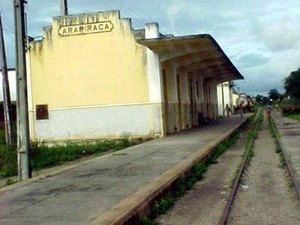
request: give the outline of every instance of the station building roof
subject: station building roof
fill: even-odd
[[[199,73],[219,79],[220,83],[228,80],[245,79],[243,77],[211,35],[205,34],[201,34],[199,35],[178,36],[168,35],[159,35],[161,37],[149,39],[141,38],[136,41],[141,44],[147,47],[160,55],[161,62],[167,61],[171,60],[177,64],[177,68],[183,68],[189,72],[199,74]]]

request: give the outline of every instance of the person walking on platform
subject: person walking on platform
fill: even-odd
[[[227,118],[231,117],[230,116],[231,109],[230,108],[228,105],[229,104],[226,104],[225,109],[225,113]]]
[[[239,110],[241,118],[243,118],[243,103],[242,101],[239,105]]]

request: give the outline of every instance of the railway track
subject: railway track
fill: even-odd
[[[291,164],[291,163],[287,154],[282,144],[273,119],[271,117],[269,121],[269,122],[273,131],[276,140],[277,146],[280,150],[284,159],[286,167],[294,187],[299,201],[300,201],[300,186],[297,181],[296,178],[296,176]]]
[[[195,225],[228,224],[232,225],[249,224],[285,224],[289,225],[300,224],[300,203],[297,198],[295,192],[289,187],[290,181],[288,174],[282,166],[281,161],[276,153],[276,147],[279,138],[277,133],[276,142],[270,133],[268,124],[268,120],[263,118],[264,114],[263,108],[261,107],[253,120],[241,134],[240,140],[220,157],[215,164],[210,167],[203,180],[199,182],[184,196],[177,203],[167,214],[163,215],[156,219],[154,224],[165,225]],[[254,156],[251,161],[249,159]]]
[[[254,138],[252,137],[248,146],[247,147],[245,155],[243,158],[242,164],[240,168],[232,189],[228,198],[226,202],[226,205],[223,212],[221,217],[218,223],[218,225],[223,225],[228,224],[229,217],[232,209],[234,205],[235,198],[238,192],[239,186],[241,183],[242,178],[245,170],[247,166],[247,159],[249,156],[251,148],[253,148],[254,142]],[[286,168],[290,177],[298,198],[299,201],[300,199],[300,188],[296,180],[296,178],[293,170],[286,153],[283,148],[276,128],[274,122],[272,118],[267,118],[271,129],[272,129],[277,147],[278,148],[279,148],[282,153],[282,154],[284,161],[283,165],[286,165]],[[254,132],[258,132],[258,131],[260,124],[259,118],[262,113],[262,107],[256,118],[255,127]]]
[[[253,147],[254,141],[254,137],[256,136],[252,136],[249,141],[245,153],[244,157],[236,178],[235,179],[234,184],[231,191],[229,196],[225,207],[219,222],[218,221],[218,225],[225,225],[227,222],[228,217],[238,189],[242,176],[247,164],[247,160],[249,159],[250,155],[251,148]],[[260,118],[262,114],[262,108],[260,108],[258,112],[254,121],[255,126],[254,131],[254,133],[257,133],[260,125]]]

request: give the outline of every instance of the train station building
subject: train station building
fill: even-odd
[[[131,24],[131,20],[127,18],[121,18],[119,10],[102,12],[55,17],[52,26],[44,28],[44,38],[39,41],[33,41],[30,45],[28,68],[28,89],[30,132],[32,140],[56,141],[96,139],[101,138],[116,138],[124,136],[137,137],[160,137],[194,127],[199,125],[199,118],[217,119],[219,115],[217,85],[234,80],[243,78],[215,40],[209,34],[181,36],[165,35],[160,33],[158,23],[146,23],[144,29],[134,29]]]

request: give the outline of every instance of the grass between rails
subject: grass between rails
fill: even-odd
[[[173,207],[177,200],[183,196],[186,192],[192,188],[194,184],[202,179],[203,175],[211,164],[217,163],[217,158],[221,155],[230,147],[237,142],[240,138],[242,131],[245,128],[240,128],[229,138],[217,146],[214,150],[212,154],[205,162],[201,162],[195,165],[192,169],[191,175],[186,178],[180,178],[179,184],[177,185],[176,189],[167,196],[155,201],[151,210],[151,215],[147,216],[143,216],[140,220],[140,224],[145,225],[156,225],[154,219],[158,216],[166,213],[169,209]]]
[[[263,117],[262,110],[258,111],[256,109],[256,113],[248,119],[247,123],[241,128],[236,131],[231,137],[220,144],[216,147],[212,155],[203,163],[198,163],[193,167],[191,175],[187,178],[181,179],[178,186],[174,192],[165,197],[155,201],[151,211],[152,212],[150,216],[142,216],[140,223],[143,225],[157,225],[154,220],[158,216],[166,213],[169,209],[173,207],[176,201],[185,194],[185,192],[191,189],[195,183],[202,179],[204,174],[207,170],[210,165],[216,163],[217,158],[225,152],[225,151],[239,140],[242,132],[242,130],[247,132],[246,152],[249,148],[249,153],[247,157],[247,162],[249,166],[251,159],[254,155],[252,147],[253,138],[254,139],[258,137],[258,130],[260,130],[262,125]],[[255,119],[257,115],[257,121]]]
[[[99,154],[111,150],[115,151],[120,150],[140,143],[144,140],[140,139],[136,139],[130,140],[128,137],[117,140],[106,140],[98,141],[93,143],[79,144],[73,143],[69,143],[65,145],[56,145],[49,147],[37,142],[36,143],[32,143],[30,148],[31,166],[33,170],[39,170],[44,168],[48,168],[53,166],[60,165],[66,162],[75,160],[85,156]],[[0,179],[3,178],[17,175],[17,152],[15,148],[11,147],[7,147],[2,141],[0,144]],[[0,142],[2,139],[0,136]]]
[[[240,184],[241,183],[245,183],[242,177],[239,178],[239,174],[249,167],[250,164],[252,159],[255,155],[253,149],[253,144],[254,140],[258,137],[258,133],[262,126],[263,118],[263,112],[262,107],[256,107],[255,110],[255,114],[250,117],[247,124],[247,137],[245,147],[245,152],[242,157],[244,159],[241,163],[236,170],[230,183],[230,188],[234,188],[234,185],[239,181],[236,179],[240,179]]]
[[[278,133],[276,125],[273,119],[271,117],[269,120],[268,128],[269,126],[269,131],[272,137],[274,138],[276,146],[275,151],[278,155],[279,153],[279,167],[282,168],[286,166],[286,164],[282,150],[280,146],[278,138],[279,138],[279,133]]]
[[[251,161],[251,160],[254,156],[255,155],[253,149],[253,140],[256,139],[257,139],[259,130],[261,130],[263,119],[263,111],[261,108],[261,110],[256,112],[250,119],[249,126],[250,128],[248,132],[247,137],[245,149],[246,158],[245,167],[246,168],[250,165]],[[257,116],[257,119],[254,118]]]
[[[279,140],[280,136],[278,132],[277,127],[273,119],[271,118],[270,117],[269,124],[269,131],[273,138],[274,138],[276,146],[275,151],[279,156],[279,168],[285,168],[287,167],[287,163],[283,153],[283,151],[279,142]],[[294,184],[292,180],[291,176],[286,176],[287,180],[288,187],[291,189],[294,188]]]

